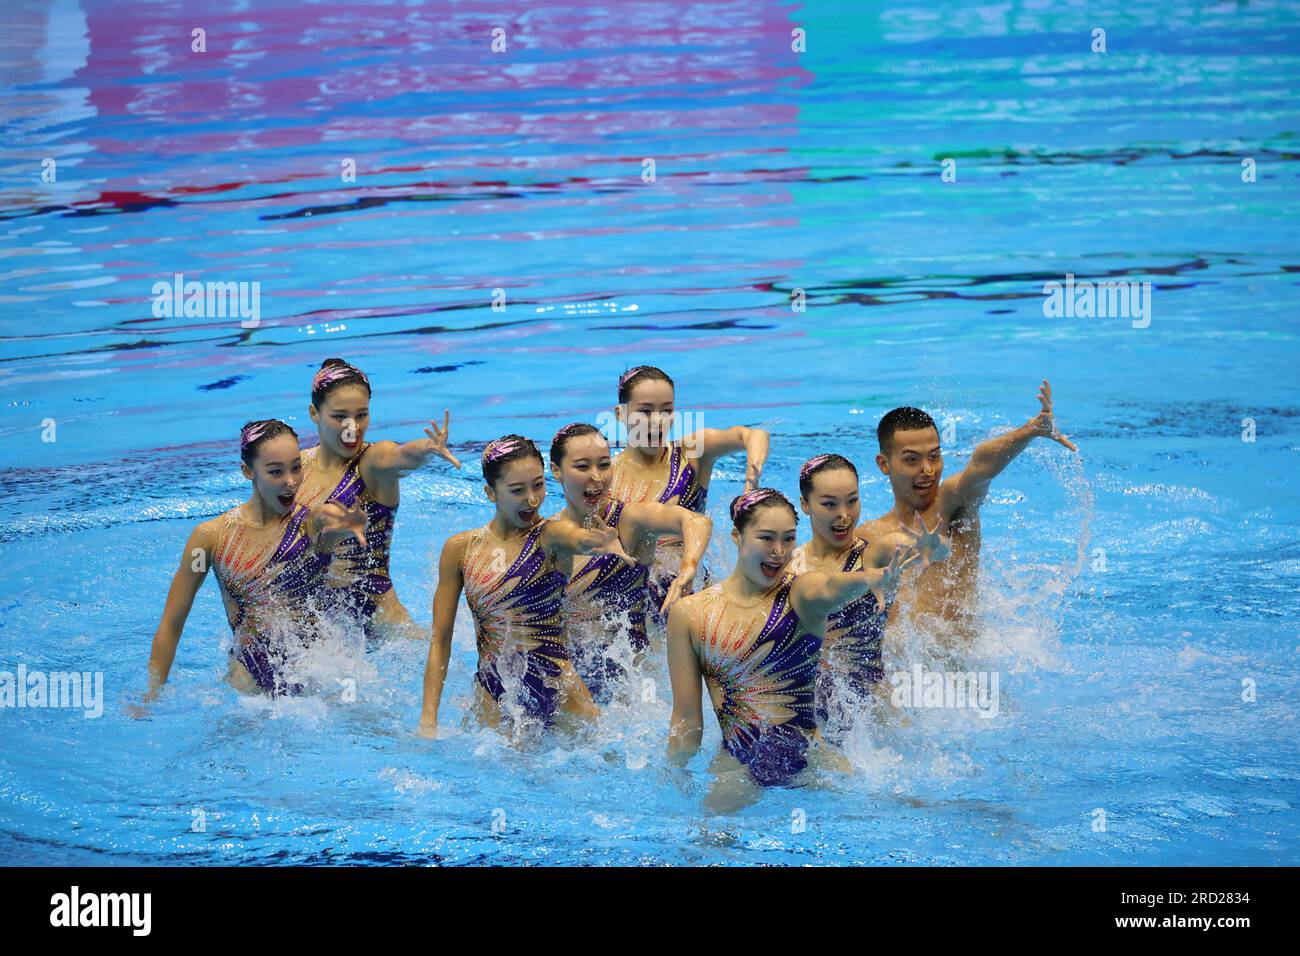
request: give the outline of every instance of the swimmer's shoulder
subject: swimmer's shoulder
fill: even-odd
[[[692,621],[698,620],[708,607],[716,603],[722,595],[721,583],[717,583],[678,599],[674,608],[680,607],[685,615]]]
[[[197,524],[194,528],[186,545],[187,549],[200,548],[210,553],[216,550],[222,535],[239,523],[240,519],[240,506],[236,506],[212,518]]]
[[[859,540],[870,543],[876,539],[896,530],[890,520],[891,515],[887,515],[865,521],[858,525],[854,533]]]
[[[458,562],[463,560],[471,544],[484,535],[485,528],[473,528],[450,535],[444,542],[442,550],[442,559],[446,560],[450,557],[454,557]]]
[[[204,533],[218,534],[243,522],[242,511],[242,506],[236,506],[206,521],[200,523],[196,528],[196,533],[200,531]]]

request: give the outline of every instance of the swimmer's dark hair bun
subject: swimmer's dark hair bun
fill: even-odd
[[[322,369],[334,366],[341,366],[348,367],[349,363],[342,359],[334,357],[325,359],[321,364],[320,368]]]

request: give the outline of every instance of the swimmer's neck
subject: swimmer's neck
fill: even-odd
[[[249,499],[240,509],[250,525],[257,527],[265,527],[283,520],[287,515],[281,515],[269,508],[259,494],[254,490]]]
[[[315,463],[318,469],[325,471],[330,471],[344,466],[351,460],[351,456],[347,457],[338,455],[321,442],[317,447],[315,458]]]
[[[539,521],[525,528],[517,528],[504,522],[498,513],[488,524],[487,528],[492,535],[498,539],[507,541],[517,537],[526,536],[541,521],[539,513]]]
[[[828,541],[815,532],[812,538],[804,547],[807,558],[820,561],[835,557],[852,547],[856,540],[850,533],[850,539],[847,545],[838,545],[833,542]]]
[[[883,517],[892,521],[900,526],[912,527],[916,526],[916,518],[917,510],[899,498],[895,498],[894,507]],[[921,511],[922,515],[926,514],[939,502],[937,493],[935,499]]]
[[[559,516],[582,528],[592,515],[599,513],[601,510],[601,505],[590,512],[583,511],[571,501],[566,498],[566,506]],[[608,499],[602,499],[602,505]]]
[[[650,467],[661,461],[670,446],[656,446],[648,447],[628,446],[625,451],[632,455],[637,465],[644,468]]]
[[[323,444],[317,446],[317,451],[315,457],[315,463],[318,469],[327,471],[335,469],[345,464],[347,460],[337,455],[329,449]]]
[[[781,580],[781,575],[770,585],[759,587],[755,585],[746,577],[740,571],[737,566],[724,582],[727,591],[738,599],[746,601],[757,600],[772,591]]]

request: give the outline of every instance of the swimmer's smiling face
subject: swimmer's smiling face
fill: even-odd
[[[241,463],[242,472],[253,482],[255,492],[261,499],[268,511],[280,516],[288,515],[295,506],[295,497],[302,483],[302,466],[300,448],[297,440],[292,434],[284,433],[263,441],[258,447],[252,465]]]
[[[609,446],[604,436],[598,433],[589,433],[570,438],[564,445],[563,457],[559,465],[551,464],[552,474],[562,485],[567,503],[575,512],[586,515],[596,511],[601,505],[607,494],[612,464]]]
[[[667,444],[674,422],[675,395],[673,386],[659,379],[646,379],[636,384],[631,390],[626,403],[616,406],[616,416],[626,425],[629,447],[640,448],[658,448]]]
[[[503,526],[513,529],[524,529],[530,527],[539,520],[541,506],[546,496],[545,478],[541,461],[534,457],[528,456],[508,463],[492,485],[485,485],[485,491],[490,501],[495,502],[497,517]]]
[[[851,543],[853,531],[860,519],[861,507],[857,478],[854,472],[844,467],[824,469],[812,476],[812,489],[809,495],[800,498],[800,508],[810,519],[814,536],[837,548],[847,547]]]
[[[796,515],[782,503],[761,505],[752,511],[743,531],[732,528],[732,538],[738,549],[737,570],[755,587],[765,589],[774,585],[787,568],[796,545]]]
[[[943,469],[943,459],[938,432],[933,426],[920,429],[896,431],[889,442],[889,447],[875,457],[881,472],[888,476],[896,500],[912,510],[925,511],[937,500]]]
[[[321,445],[328,448],[334,454],[344,458],[351,458],[361,446],[369,423],[369,395],[361,385],[350,384],[332,389],[323,400],[321,408],[309,404],[309,413],[312,420],[317,425]]]

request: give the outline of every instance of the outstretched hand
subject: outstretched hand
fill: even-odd
[[[321,506],[319,516],[319,530],[326,534],[344,532],[352,534],[363,548],[367,546],[364,531],[367,520],[367,516],[361,505],[359,496],[347,510],[336,502],[328,502]]]
[[[611,526],[597,513],[593,513],[584,521],[584,526],[588,535],[593,537],[589,539],[592,543],[587,552],[591,554],[602,553],[614,554],[620,558],[626,565],[630,566],[636,563],[635,559],[626,553],[622,546],[617,528]]]
[[[1029,424],[1037,435],[1048,437],[1074,452],[1078,453],[1078,448],[1069,438],[1058,431],[1054,418],[1051,387],[1049,382],[1045,379],[1039,388],[1038,396],[1041,406],[1041,411]]]
[[[951,554],[951,538],[942,534],[943,521],[941,517],[937,518],[935,527],[931,529],[926,526],[923,513],[915,512],[919,530],[905,524],[900,524],[902,531],[911,542],[911,547],[922,558],[924,566],[946,560]]]
[[[900,583],[902,574],[905,569],[923,557],[912,544],[906,547],[899,545],[895,550],[889,564],[879,569],[881,573],[881,578],[878,584],[871,589],[881,607],[887,604]]]
[[[448,447],[449,429],[449,410],[444,410],[444,421],[440,428],[434,419],[429,422],[433,429],[425,428],[425,432],[429,437],[430,446],[429,450],[430,454],[436,454],[450,462],[458,469],[462,467],[461,463],[450,451]]]

